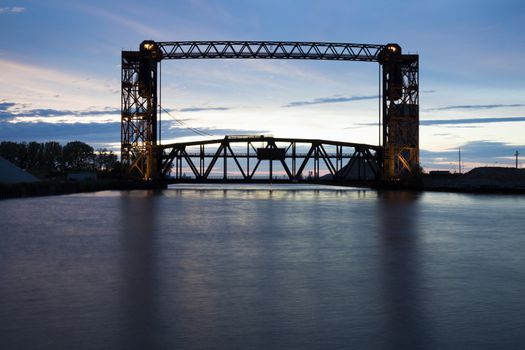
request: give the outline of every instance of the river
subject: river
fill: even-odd
[[[440,193],[388,192],[338,187],[278,185],[229,186],[179,185],[163,191],[104,192],[0,201],[0,348],[5,349],[402,349],[524,349],[525,343],[525,196]]]

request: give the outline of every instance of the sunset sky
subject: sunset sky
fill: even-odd
[[[525,2],[521,1],[290,1],[210,1],[200,0],[145,2],[126,1],[0,1],[0,140],[27,141],[83,141],[98,147],[120,148],[120,50],[137,50],[141,41],[224,40],[325,41],[382,44],[398,42],[406,53],[420,54],[420,141],[422,166],[426,169],[457,169],[457,150],[461,146],[465,169],[480,165],[513,166],[516,149],[525,156],[525,24]],[[218,137],[230,134],[263,133],[281,137],[307,137],[377,144],[378,92],[378,67],[377,63],[268,60],[196,60],[192,61],[162,61],[162,104],[176,118]],[[201,138],[176,124],[169,115],[163,115],[163,138],[166,142]]]

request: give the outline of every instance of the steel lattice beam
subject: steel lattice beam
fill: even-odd
[[[156,42],[162,54],[162,59],[197,59],[210,58],[227,59],[231,58],[272,59],[305,59],[328,60],[365,61],[373,62],[378,60],[379,54],[385,45],[340,43],[320,42],[282,42],[240,41],[182,41],[178,42]]]

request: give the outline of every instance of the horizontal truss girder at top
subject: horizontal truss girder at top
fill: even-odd
[[[319,42],[301,42],[247,41],[178,41],[176,42],[157,42],[156,44],[160,50],[163,59],[172,59],[233,58],[287,59],[309,59],[359,61],[377,62],[379,58],[379,54],[386,45]]]

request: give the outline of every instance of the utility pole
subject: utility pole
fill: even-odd
[[[518,159],[519,153],[516,149],[515,155],[516,159],[516,169],[518,169]]]
[[[459,158],[458,165],[459,174],[461,174],[461,148],[458,149],[458,154]]]

